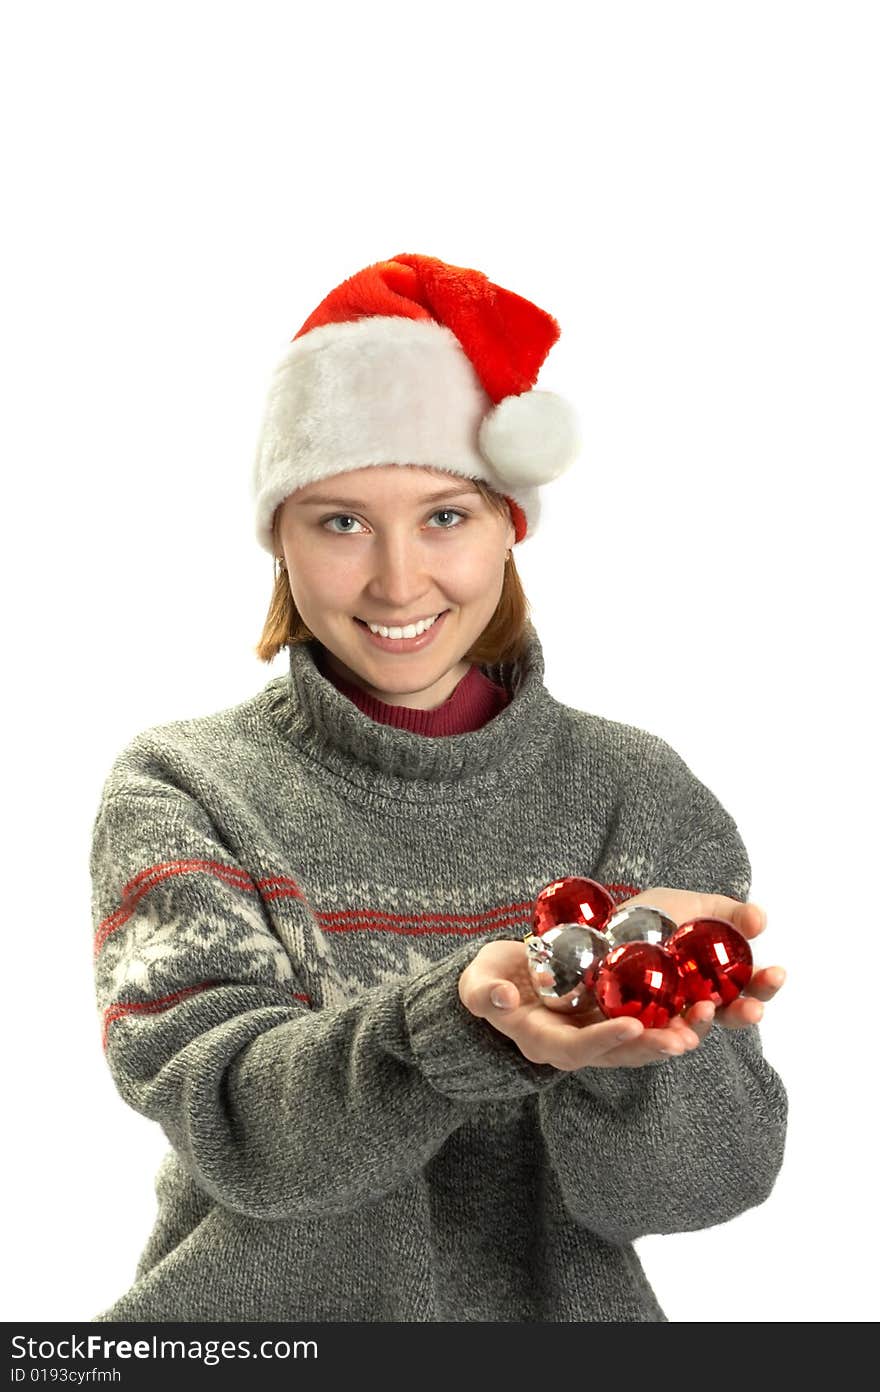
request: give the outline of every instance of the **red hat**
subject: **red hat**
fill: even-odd
[[[533,303],[489,281],[483,273],[422,255],[405,254],[363,268],[331,291],[298,330],[273,375],[251,478],[258,542],[273,554],[272,522],[277,506],[294,491],[315,480],[371,465],[404,464],[427,466],[483,481],[507,498],[518,542],[534,533],[540,512],[537,488],[567,470],[581,448],[577,418],[571,403],[551,392],[533,390],[542,363],[561,333],[556,319]]]

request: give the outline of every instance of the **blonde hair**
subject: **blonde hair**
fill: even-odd
[[[529,604],[522,587],[511,551],[506,563],[502,590],[495,612],[484,630],[462,659],[474,663],[491,664],[520,661],[525,647],[525,629],[530,620]],[[304,622],[294,602],[290,589],[287,571],[276,555],[274,586],[261,637],[254,651],[261,662],[271,662],[282,648],[313,640],[314,636]],[[505,499],[481,480],[473,479],[473,484],[487,503],[508,520],[509,512]],[[278,546],[277,528],[280,511],[279,506],[273,520],[273,536]]]

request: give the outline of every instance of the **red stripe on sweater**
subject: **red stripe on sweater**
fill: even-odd
[[[525,925],[531,922],[531,900],[523,904],[514,904],[472,915],[459,915],[432,913],[401,915],[371,910],[353,910],[335,913],[315,912],[323,931],[332,932],[362,931],[367,930],[421,935],[428,934],[475,934],[490,928],[515,924],[518,915]]]
[[[113,1021],[130,1014],[142,1013],[151,1014],[162,1013],[182,1000],[215,986],[226,983],[213,980],[209,980],[202,983],[184,988],[164,996],[150,1000],[135,1002],[117,1002],[107,1007],[103,1014],[102,1048],[106,1050],[109,1028]],[[291,992],[294,998],[310,1005],[310,995],[299,992]]]
[[[531,925],[534,901],[530,899],[514,902],[474,914],[415,913],[399,914],[384,910],[358,909],[338,911],[312,911],[324,931],[335,932],[372,930],[413,934],[444,933],[466,934],[509,923],[518,927]],[[617,902],[640,892],[635,885],[610,884],[605,886]]]
[[[209,873],[235,888],[261,894],[267,899],[285,897],[306,898],[296,881],[283,875],[272,876],[257,882],[243,869],[210,860],[191,859],[164,862],[145,868],[123,886],[122,904],[99,924],[94,937],[94,956],[98,955],[108,937],[129,919],[144,896],[154,887],[177,875],[196,872]],[[330,932],[373,930],[416,934],[477,932],[499,919],[503,922],[526,915],[530,920],[533,900],[521,900],[476,914],[413,913],[397,914],[390,911],[363,909],[312,912],[324,930]],[[616,884],[605,885],[612,897],[624,898],[639,892],[637,886]]]
[[[631,884],[615,883],[606,883],[605,887],[613,897],[627,898],[632,897],[642,892],[639,887]]]
[[[205,868],[231,879],[240,879],[246,887],[251,887],[254,883],[249,873],[241,868],[210,860],[195,858],[161,862],[148,867],[141,871],[123,887],[123,900],[146,880],[152,880],[159,872],[179,873],[181,869],[196,868]]]
[[[305,897],[295,880],[283,875],[277,875],[263,879],[259,882],[261,891],[265,891],[264,898],[270,898],[282,896]],[[277,885],[278,889],[268,889],[273,885]]]
[[[143,870],[123,887],[121,905],[101,923],[95,933],[94,952],[96,957],[107,938],[129,918],[142,898],[155,886],[174,876],[195,871],[207,871],[233,887],[256,892],[257,888],[251,876],[240,869],[210,860],[191,859],[158,863]]]
[[[257,893],[266,885],[281,886],[265,894],[266,899],[284,896],[305,898],[296,882],[283,875],[273,876],[257,884],[246,871],[215,861],[192,859],[158,863],[143,870],[123,887],[121,905],[100,924],[95,934],[94,951],[96,957],[107,938],[129,918],[140,901],[151,888],[176,875],[195,872],[208,872],[235,888]]]

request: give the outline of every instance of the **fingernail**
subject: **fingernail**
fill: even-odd
[[[490,997],[492,1004],[499,1008],[511,1008],[504,992],[499,988],[494,988],[491,993]]]

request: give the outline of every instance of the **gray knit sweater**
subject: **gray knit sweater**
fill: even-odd
[[[655,884],[748,898],[751,866],[734,820],[667,743],[646,731],[564,706],[546,691],[541,643],[531,626],[526,659],[482,669],[512,694],[509,704],[477,731],[436,739],[372,720],[320,673],[312,643],[290,650],[290,670],[235,707],[143,731],[115,758],[94,821],[91,863],[97,1004],[107,1064],[124,1102],[160,1124],[171,1146],[156,1179],[157,1218],[131,1285],[96,1321],[665,1321],[632,1244],[641,1235],[679,1232],[724,1223],[768,1198],[782,1161],[788,1105],[782,1083],[763,1057],[758,1028],[727,1032],[716,1024],[694,1052],[641,1068],[559,1070],[527,1061],[511,1041],[465,1010],[457,995],[458,976],[486,940],[523,937],[537,892],[554,877],[583,874],[605,882],[617,902]]]

